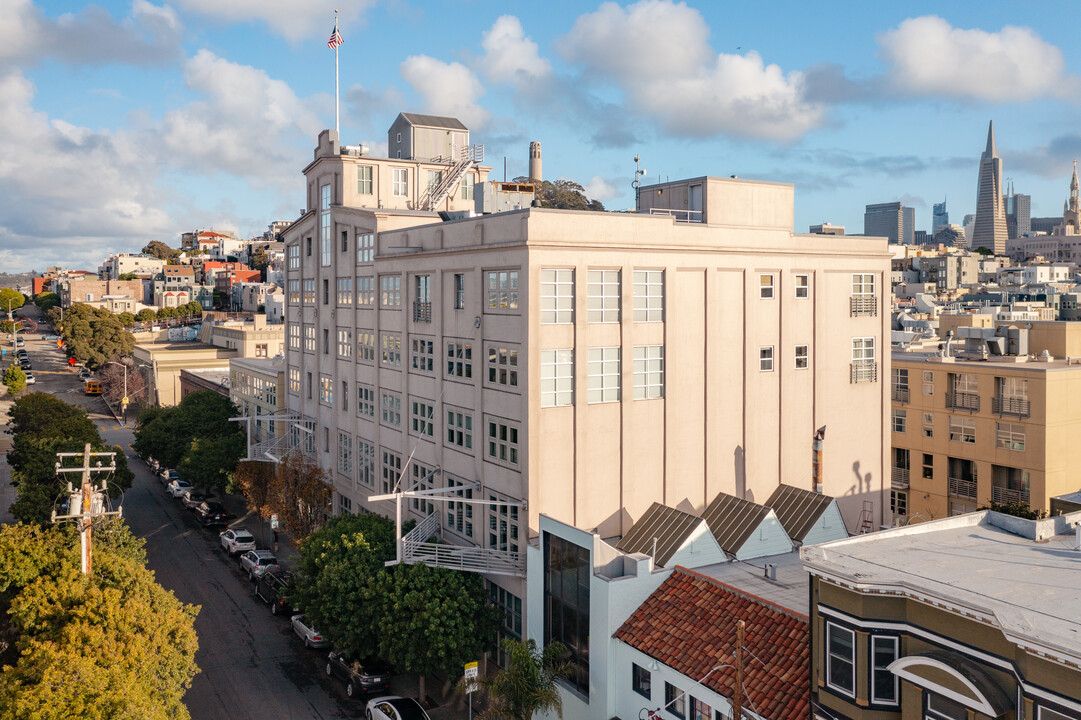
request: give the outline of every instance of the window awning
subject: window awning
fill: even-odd
[[[995,718],[1014,709],[1009,696],[994,679],[978,665],[960,655],[946,652],[929,652],[900,658],[889,665],[888,669],[895,675],[920,687],[956,701],[977,712]]]

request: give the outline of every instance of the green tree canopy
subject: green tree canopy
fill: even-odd
[[[173,248],[160,241],[154,240],[147,244],[141,251],[145,254],[168,262],[172,262],[179,255],[181,251]]]
[[[10,310],[13,311],[23,306],[25,302],[26,298],[22,293],[12,288],[0,288],[0,311],[6,313]]]
[[[123,273],[118,276],[118,280],[125,281],[136,280],[138,276],[134,273]]]
[[[117,316],[120,321],[124,327],[128,327],[132,326],[135,321],[135,315],[131,313],[127,312],[120,312]]]
[[[251,254],[248,265],[251,269],[260,271],[262,281],[266,282],[266,275],[270,260],[270,256],[265,249],[261,249]]]
[[[118,317],[104,308],[97,308],[81,303],[76,303],[65,313],[62,332],[68,355],[85,364],[92,369],[96,369],[106,362],[121,356],[130,355],[134,348],[135,340],[133,335],[125,329]]]
[[[585,188],[578,183],[571,180],[561,179],[554,181],[539,181],[526,177],[517,177],[514,182],[533,183],[536,187],[535,196],[542,208],[552,208],[594,211],[604,211],[604,206],[600,201],[586,197]]]
[[[7,386],[10,393],[14,394],[19,392],[27,386],[27,378],[25,373],[18,365],[13,362],[3,373],[3,384]]]
[[[143,323],[152,322],[156,319],[156,311],[149,308],[144,308],[134,315],[136,320]]]
[[[175,307],[166,306],[158,309],[156,315],[157,319],[168,319],[177,317],[177,311]]]
[[[190,317],[200,317],[203,313],[203,309],[198,301],[193,300],[186,304],[188,309]]]
[[[43,311],[47,311],[59,305],[60,301],[59,297],[55,292],[45,291],[38,294],[34,299],[34,303]]]

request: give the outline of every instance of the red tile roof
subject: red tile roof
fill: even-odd
[[[695,681],[705,676],[717,665],[728,665],[711,673],[701,684],[731,700],[735,684],[736,621],[745,620],[744,645],[744,707],[769,720],[805,720],[809,717],[810,687],[809,677],[810,647],[808,618],[708,577],[679,566],[615,633],[614,637]]]

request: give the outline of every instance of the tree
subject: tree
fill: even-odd
[[[132,399],[144,397],[146,386],[145,379],[142,373],[138,371],[129,358],[122,358],[115,361],[127,366],[126,378],[124,368],[119,365],[108,363],[103,365],[98,371],[97,375],[102,384],[103,395],[110,403],[115,405],[121,402],[126,388],[127,396]]]
[[[193,624],[199,608],[184,604],[154,581],[154,575],[146,569],[142,541],[133,537],[122,522],[112,522],[95,530],[94,574],[87,578],[81,575],[77,537],[71,526],[41,528],[22,524],[5,526],[0,532],[0,636],[12,638],[15,652],[6,653],[0,671],[0,706],[3,718],[49,720],[77,717],[104,720],[108,718],[187,719],[189,715],[182,699],[198,669],[194,661],[198,643]]]
[[[477,715],[478,720],[530,720],[538,713],[545,715],[554,713],[562,719],[562,707],[561,696],[557,686],[557,679],[569,677],[573,667],[565,661],[568,651],[559,641],[551,643],[539,652],[535,640],[519,641],[507,638],[502,644],[506,659],[505,667],[490,677],[477,678],[476,682],[488,698],[488,709]],[[459,689],[463,689],[464,682],[459,684]]]
[[[165,320],[177,317],[176,308],[167,306],[159,309],[156,314],[156,318],[160,320]]]
[[[121,323],[125,328],[131,327],[135,321],[135,315],[129,312],[120,312],[117,316]]]
[[[24,389],[27,385],[27,378],[25,373],[18,364],[12,363],[5,371],[3,375],[3,383],[7,386],[10,393],[15,394]]]
[[[138,278],[136,273],[123,273],[118,276],[118,280],[124,281],[135,280]]]
[[[55,292],[43,291],[33,298],[35,303],[42,311],[47,312],[51,309],[61,304],[59,297]]]
[[[0,311],[6,312],[16,310],[24,305],[26,298],[22,293],[12,288],[0,288]]]
[[[514,182],[532,183],[536,186],[535,197],[543,208],[553,208],[595,211],[604,211],[604,206],[600,201],[587,198],[583,186],[571,180],[561,179],[553,182],[547,181],[539,181],[526,177],[517,177]]]
[[[156,318],[156,311],[149,308],[145,308],[137,312],[135,316],[136,321],[143,323],[152,323]]]
[[[155,240],[151,242],[142,249],[143,253],[171,263],[180,254],[180,250],[172,248],[160,241]]]
[[[269,255],[265,249],[261,249],[251,254],[248,264],[251,269],[260,271],[261,275],[261,281],[265,283],[270,259]]]
[[[135,343],[134,336],[125,328],[117,316],[103,308],[95,308],[82,303],[74,303],[65,315],[62,333],[68,355],[85,364],[92,369],[96,369],[106,362],[120,356],[126,356],[132,353]]]
[[[292,451],[283,458],[269,486],[267,494],[267,508],[279,516],[279,520],[295,542],[301,541],[325,523],[332,494],[332,489],[326,473],[309,455],[299,451]]]
[[[975,248],[975,252],[980,255],[985,257],[993,255],[994,251],[990,248],[982,246]]]
[[[188,310],[191,317],[200,317],[203,313],[203,309],[198,301],[193,300],[187,303]]]
[[[215,308],[221,310],[226,308],[229,296],[223,291],[215,289],[213,292],[213,303]]]
[[[235,433],[221,437],[195,437],[192,441],[177,468],[180,475],[203,489],[225,490],[238,463],[246,454],[245,436]]]
[[[983,507],[978,509],[989,509],[995,512],[1032,520],[1038,520],[1047,517],[1047,512],[1040,508],[1032,508],[1027,501],[1020,500],[1015,502],[999,503],[992,502],[989,508]]]

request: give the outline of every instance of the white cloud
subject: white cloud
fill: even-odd
[[[882,33],[878,38],[883,60],[889,65],[888,76],[892,86],[901,93],[993,102],[1024,101],[1042,97],[1075,97],[1080,87],[1077,77],[1068,74],[1062,52],[1026,27],[1005,26],[1000,32],[954,28],[944,19],[934,16],[924,16],[905,20],[895,29]]]
[[[363,25],[361,18],[364,12],[374,4],[374,0],[306,0],[302,2],[295,0],[176,0],[177,4],[187,9],[210,17],[229,22],[244,22],[255,20],[263,21],[276,33],[292,42],[325,34],[324,41],[330,37],[334,24],[335,10],[339,10],[339,27],[345,41],[361,42],[358,31]],[[347,46],[340,51],[346,53]]]
[[[482,43],[485,55],[479,59],[478,65],[481,71],[490,81],[523,85],[551,75],[551,66],[548,60],[540,56],[537,44],[531,39],[526,37],[521,23],[516,16],[505,15],[498,18],[489,30],[484,32]]]
[[[697,10],[665,0],[643,0],[624,9],[613,3],[605,3],[597,11],[579,17],[569,33],[558,41],[559,50],[568,61],[579,66],[585,76],[613,84],[624,92],[628,108],[653,120],[673,134],[691,137],[707,137],[721,133],[737,136],[785,141],[795,139],[824,122],[825,106],[807,100],[801,72],[784,73],[778,65],[766,64],[758,53],[752,51],[743,55],[715,54],[708,44],[708,27]]]
[[[486,92],[477,77],[465,66],[458,62],[446,63],[425,55],[409,56],[400,66],[401,76],[424,101],[423,112],[459,118],[471,130],[484,128],[491,118],[491,113],[476,102]]]
[[[605,179],[599,176],[594,176],[584,185],[584,190],[587,197],[591,199],[595,199],[605,203],[626,193],[617,188],[618,180],[613,180]]]

